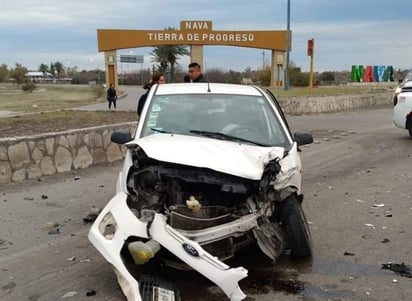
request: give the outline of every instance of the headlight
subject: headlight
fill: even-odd
[[[104,217],[99,224],[99,231],[107,240],[111,240],[113,238],[117,228],[117,224],[116,221],[113,216],[109,211]]]

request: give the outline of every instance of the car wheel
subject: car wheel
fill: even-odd
[[[282,204],[281,211],[281,221],[285,229],[287,236],[288,242],[291,252],[291,256],[297,258],[308,258],[312,256],[312,242],[310,232],[306,218],[300,203],[296,195],[292,195],[287,198],[280,203]]]

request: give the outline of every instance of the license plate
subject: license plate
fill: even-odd
[[[173,290],[169,290],[159,287],[153,287],[153,301],[175,301],[175,295]]]

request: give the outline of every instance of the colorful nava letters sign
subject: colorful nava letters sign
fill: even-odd
[[[362,65],[352,65],[351,74],[351,82],[394,82],[394,72],[392,66],[386,66],[382,65],[376,66],[372,66],[368,65],[365,67]]]

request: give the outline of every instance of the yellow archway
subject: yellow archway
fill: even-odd
[[[106,84],[113,83],[118,86],[116,50],[140,47],[170,45],[190,45],[191,51],[191,61],[203,62],[203,45],[212,45],[233,46],[255,48],[272,50],[271,65],[271,86],[283,86],[283,81],[279,79],[275,80],[275,74],[285,65],[285,52],[287,48],[287,31],[283,30],[269,31],[218,31],[212,30],[212,21],[180,21],[180,30],[133,30],[111,29],[97,29],[98,49],[100,52],[105,51]]]

